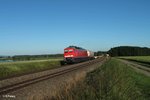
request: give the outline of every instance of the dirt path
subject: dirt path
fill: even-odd
[[[147,67],[143,65],[139,65],[139,64],[134,62],[121,59],[119,59],[120,61],[130,66],[138,72],[139,72],[145,75],[150,77],[150,68]]]

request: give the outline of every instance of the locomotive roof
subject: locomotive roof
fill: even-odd
[[[79,49],[86,50],[82,48],[81,47],[73,46],[71,46],[67,47],[70,48]]]

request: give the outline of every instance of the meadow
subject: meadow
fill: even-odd
[[[74,80],[71,82],[61,87],[64,87],[63,90],[62,90],[51,98],[49,99],[58,100],[150,100],[150,96],[149,98],[150,92],[150,77],[148,77],[140,73],[135,72],[131,67],[125,64],[114,58],[111,58],[111,59],[97,69],[87,74],[87,75],[83,80],[82,78],[77,80]]]
[[[139,62],[143,63],[147,63],[150,64],[150,56],[128,56],[124,57],[118,57],[121,58],[125,59]]]
[[[0,79],[5,79],[3,78],[11,77],[17,75],[25,74],[39,71],[44,70],[56,68],[61,66],[60,61],[61,60],[63,59],[50,59],[48,60],[38,60],[24,61],[8,62],[0,63]]]

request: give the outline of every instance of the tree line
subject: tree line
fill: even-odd
[[[63,54],[46,54],[44,55],[20,55],[12,56],[12,60],[17,61],[31,60],[35,60],[44,59],[56,58],[63,57]]]
[[[94,52],[94,56],[99,56],[107,54],[107,51],[96,51],[98,52]]]
[[[120,47],[115,47],[110,49],[107,53],[111,56],[150,56],[150,48],[145,47],[141,47],[127,46],[118,46]]]

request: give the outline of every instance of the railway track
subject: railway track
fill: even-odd
[[[104,62],[106,58],[104,57],[94,60],[92,60],[82,64],[83,65],[79,65],[66,69],[56,72],[42,76],[31,79],[17,83],[3,87],[0,88],[0,95],[7,94],[9,93],[25,87],[30,85],[33,84],[43,81],[48,79],[53,78],[57,76],[63,75],[63,74],[71,72],[79,69],[82,68],[95,64],[99,62]]]

